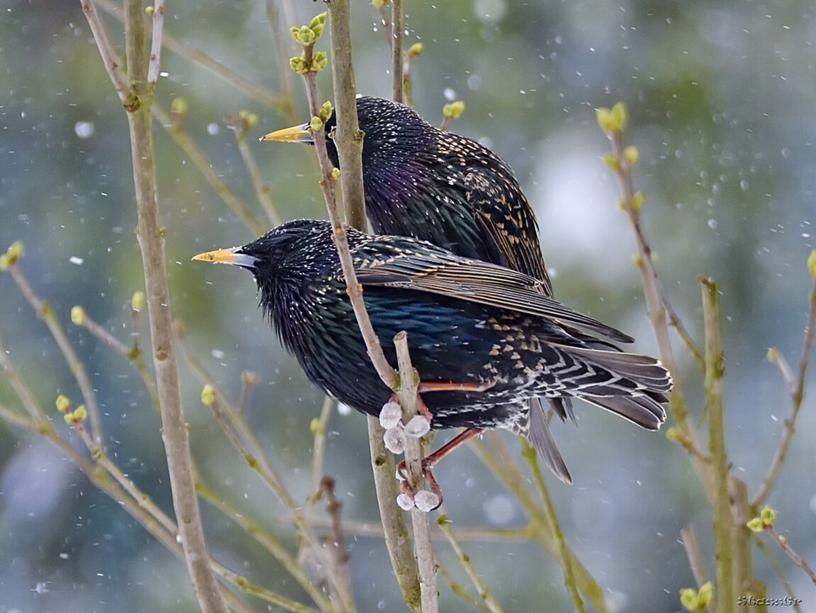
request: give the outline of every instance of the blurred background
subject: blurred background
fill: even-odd
[[[423,41],[426,52],[411,64],[416,109],[437,124],[445,101],[464,99],[467,111],[451,128],[490,146],[513,166],[538,213],[543,248],[560,300],[634,334],[638,351],[656,352],[636,268],[630,262],[636,247],[624,215],[617,208],[617,182],[599,159],[608,145],[595,123],[594,108],[624,99],[632,117],[627,139],[642,152],[635,183],[646,194],[645,223],[667,291],[696,338],[702,339],[697,275],[710,274],[721,284],[725,353],[727,441],[735,471],[755,493],[777,444],[791,403],[777,372],[765,359],[767,347],[777,345],[792,363],[799,358],[809,283],[805,262],[816,233],[814,5],[806,1],[618,1],[408,0],[406,44]],[[21,267],[62,319],[87,365],[104,413],[108,451],[135,481],[169,511],[169,490],[157,416],[135,370],[86,332],[70,324],[69,311],[77,303],[123,341],[129,337],[131,294],[144,287],[135,235],[135,211],[126,120],[100,61],[78,2],[9,1],[0,20],[0,248],[21,239],[27,249]],[[196,609],[185,568],[47,442],[0,423],[0,611],[175,611]],[[620,611],[679,611],[678,589],[695,584],[678,534],[689,522],[697,527],[712,570],[711,510],[682,448],[582,404],[577,427],[557,425],[556,434],[576,482],[571,489],[549,479],[568,541]],[[248,242],[253,236],[210,187],[187,155],[157,123],[154,130],[174,315],[185,324],[186,342],[232,396],[237,398],[242,370],[257,371],[259,384],[247,415],[297,500],[308,497],[312,438],[309,427],[323,401],[260,317],[252,277],[241,272],[189,263],[193,253]],[[248,140],[283,217],[324,217],[312,150],[257,142],[257,135],[307,119],[300,81],[292,79],[295,109],[285,114],[167,50],[156,99],[166,108],[179,96],[189,105],[183,128],[205,155],[214,173],[262,219],[260,207],[225,116],[247,109],[260,117]],[[264,1],[169,2],[165,33],[203,51],[267,91],[286,91]],[[181,369],[194,453],[208,481],[295,548],[295,540],[274,497],[231,447],[199,400],[201,385],[182,361]],[[570,610],[559,565],[535,544],[467,542],[467,549],[495,596],[509,611]],[[43,407],[51,407],[58,392],[79,401],[79,391],[52,340],[6,274],[0,277],[0,333]],[[813,384],[809,387],[792,450],[770,502],[779,512],[778,526],[806,559],[816,559]],[[455,526],[521,527],[525,513],[468,449],[462,449],[437,470]],[[377,521],[364,418],[354,412],[331,417],[326,462],[349,520]],[[217,558],[256,581],[297,599],[305,596],[283,570],[229,521],[202,502],[208,539]],[[349,536],[354,589],[362,612],[403,608],[381,539]],[[390,96],[389,56],[382,26],[369,1],[354,2],[354,48],[360,93]],[[816,608],[816,591],[805,575],[780,554],[782,566],[805,610]],[[684,355],[685,386],[697,420],[702,386],[693,362]],[[756,556],[757,576],[769,583],[771,597],[785,594],[764,557]],[[444,611],[470,610],[441,582]],[[294,2],[299,24],[323,9],[320,3]],[[445,543],[436,549],[457,580],[465,581]],[[118,50],[123,53],[121,24],[103,13]],[[0,402],[19,407],[6,381],[0,379]],[[329,98],[328,74],[321,75],[322,96]]]

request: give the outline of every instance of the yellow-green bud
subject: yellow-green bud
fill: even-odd
[[[697,611],[700,607],[700,599],[697,590],[690,588],[684,588],[680,590],[680,601],[682,606],[687,610],[691,612]]]
[[[313,17],[308,26],[313,29],[316,27],[325,25],[327,17],[327,13],[325,11]]]
[[[331,176],[336,180],[340,179],[341,173],[340,168],[334,167],[331,172]]]
[[[443,514],[439,516],[437,520],[437,524],[441,526],[449,525],[453,523],[449,516],[447,514]]]
[[[290,69],[298,74],[304,74],[308,69],[305,60],[302,56],[293,56],[289,61]]]
[[[56,399],[55,404],[58,412],[62,413],[66,413],[70,410],[71,404],[70,400],[64,395],[60,394]]]
[[[372,5],[375,9],[380,10],[384,7],[387,2],[387,0],[372,0]]]
[[[76,305],[72,307],[70,313],[70,317],[73,324],[80,326],[84,324],[86,315],[84,309],[80,305]]]
[[[131,300],[131,309],[134,311],[140,311],[144,308],[145,304],[145,293],[141,291],[137,291],[133,293]]]
[[[153,5],[149,5],[145,7],[145,14],[149,17],[153,17],[155,10]]]
[[[239,110],[238,117],[244,125],[245,127],[249,128],[253,127],[257,124],[258,120],[258,116],[255,114],[247,110]]]
[[[626,161],[629,166],[634,166],[638,163],[639,159],[639,151],[637,147],[633,145],[625,147],[623,154]]]
[[[299,34],[300,30],[298,27],[294,26],[293,25],[290,29],[290,33],[292,37],[296,42],[300,42]]]
[[[765,528],[761,518],[757,517],[754,517],[746,523],[747,528],[753,532],[758,532],[756,533],[762,532]]]
[[[215,403],[216,399],[216,392],[213,386],[207,383],[203,388],[201,394],[201,400],[203,404],[207,406],[211,406]]]
[[[313,435],[317,435],[320,431],[321,429],[320,424],[320,420],[317,418],[313,418],[310,422],[310,430]]]
[[[645,201],[645,197],[642,192],[636,192],[633,197],[632,202],[632,207],[634,211],[639,212],[642,208]]]
[[[314,54],[310,69],[313,72],[318,72],[322,70],[327,66],[328,62],[328,54],[324,51],[319,51]]]
[[[618,159],[612,152],[608,152],[604,154],[603,153],[602,158],[603,162],[611,169],[615,172],[620,172],[620,164]]]
[[[808,258],[807,263],[808,269],[813,279],[816,280],[816,250],[812,250]]]
[[[463,113],[465,109],[465,103],[461,100],[448,103],[443,106],[443,116],[446,118],[453,119],[454,120],[459,118]]]
[[[70,425],[75,425],[80,423],[87,419],[87,411],[84,405],[80,405],[79,407],[72,412],[66,413],[64,417],[65,422]]]
[[[331,101],[325,101],[321,106],[319,110],[319,116],[325,123],[331,116],[333,111],[333,107]]]
[[[5,254],[0,257],[0,271],[4,271],[17,262],[23,256],[23,245],[21,241],[17,241],[8,247]]]
[[[611,109],[606,107],[599,107],[596,111],[596,120],[601,129],[608,133],[620,133],[625,130],[627,122],[627,115],[625,105],[621,102],[617,102]]]
[[[418,57],[423,53],[424,49],[424,44],[421,42],[417,42],[412,44],[407,51],[407,56],[412,59]]]
[[[779,358],[779,352],[777,348],[772,347],[767,350],[766,359],[771,363],[776,363]]]
[[[175,97],[171,102],[171,114],[184,117],[187,113],[189,108],[186,99],[181,97]]]
[[[637,268],[641,268],[643,265],[643,259],[641,255],[642,254],[637,253],[632,255],[631,261]]]
[[[314,44],[317,38],[315,32],[309,27],[304,25],[300,29],[298,33],[298,39],[300,43],[307,46]]]
[[[316,132],[320,131],[323,127],[324,123],[320,117],[315,116],[310,119],[310,129]]]
[[[241,380],[243,384],[248,386],[257,384],[257,374],[252,371],[243,371],[241,374]]]
[[[768,505],[765,505],[760,512],[760,518],[765,526],[773,526],[775,520],[776,514],[774,509]]]
[[[707,606],[711,601],[713,597],[713,586],[711,581],[707,581],[699,588],[698,594],[699,606],[702,608]]]
[[[669,427],[666,432],[666,438],[670,441],[675,442],[679,442],[681,439],[681,434],[679,430],[675,427]]]

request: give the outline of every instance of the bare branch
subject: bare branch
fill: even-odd
[[[331,397],[326,396],[323,401],[321,408],[319,417],[312,420],[311,427],[314,439],[312,454],[311,490],[310,503],[313,505],[316,501],[320,492],[325,452],[326,440],[326,433],[335,402]]]
[[[35,292],[20,267],[18,262],[8,269],[21,292],[36,314],[44,321],[63,356],[80,389],[90,417],[92,431],[95,441],[101,445],[103,440],[103,432],[101,414],[97,403],[95,391],[83,362],[79,357],[60,322],[50,305],[40,298]]]
[[[700,547],[696,531],[691,524],[681,530],[681,537],[691,569],[698,587],[698,589],[709,580],[707,572],[705,568],[705,562]],[[708,610],[712,609],[708,606]]]
[[[709,450],[712,462],[715,494],[714,507],[714,528],[717,556],[717,592],[718,611],[731,611],[734,606],[734,554],[731,532],[734,521],[731,511],[729,496],[729,472],[724,430],[723,385],[724,358],[721,346],[720,334],[718,288],[715,282],[708,278],[701,278],[705,336],[705,357],[706,369],[705,376],[706,408],[709,419]]]
[[[806,560],[803,558],[791,547],[786,538],[778,533],[773,526],[766,526],[765,531],[772,535],[772,536],[785,554],[809,577],[812,582],[816,585],[816,573]]]
[[[122,103],[126,105],[131,94],[129,81],[121,70],[118,59],[105,29],[99,17],[93,0],[81,0],[81,6],[91,30],[106,71]]]
[[[132,162],[137,208],[137,237],[142,255],[155,370],[161,409],[163,439],[167,456],[173,503],[179,523],[179,533],[188,568],[199,604],[206,613],[227,611],[227,604],[211,569],[195,490],[186,420],[182,408],[172,328],[171,304],[165,267],[164,234],[159,223],[150,102],[151,98],[146,85],[147,61],[143,4],[141,0],[127,0],[125,7],[125,24],[127,69],[137,103],[126,107],[130,134]]]
[[[215,172],[201,150],[184,127],[180,117],[174,117],[161,106],[155,102],[152,106],[153,114],[175,143],[180,147],[203,176],[207,182],[223,201],[254,235],[260,235],[266,230],[265,226],[259,222],[246,204],[238,198],[220,177]]]
[[[812,280],[809,304],[809,309],[804,336],[802,354],[800,358],[797,378],[791,393],[792,406],[790,415],[785,421],[785,431],[770,466],[766,477],[751,505],[758,508],[764,504],[771,492],[780,473],[790,447],[804,397],[805,384],[810,357],[813,349],[816,326],[816,276]],[[777,359],[778,364],[784,375],[785,370],[782,365],[787,365],[780,353]]]
[[[158,80],[160,69],[160,64],[164,21],[165,9],[164,0],[155,0],[152,12],[152,38],[147,80],[149,86],[154,86]]]
[[[285,112],[290,105],[287,98],[261,87],[222,64],[204,52],[173,37],[164,31],[162,39],[162,45],[192,63],[200,66],[221,79],[247,96],[265,105]],[[120,22],[124,23],[124,11],[111,0],[93,0],[104,12],[112,16]],[[83,0],[88,3],[92,0]]]
[[[436,565],[430,537],[429,514],[415,507],[410,510],[412,523],[415,551],[419,573],[422,613],[436,613],[439,608],[436,574]],[[400,387],[397,393],[402,411],[402,423],[407,423],[418,414],[417,400],[419,378],[411,363],[406,332],[402,331],[395,336],[394,341],[400,375]],[[422,465],[423,453],[421,440],[412,436],[405,436],[405,456],[409,477],[410,486],[413,492],[418,492],[424,480],[424,473]]]
[[[392,99],[397,102],[404,102],[404,79],[403,75],[404,69],[403,39],[404,27],[404,16],[402,0],[391,0],[391,21],[392,25],[391,32],[391,50],[392,60],[391,64],[393,88]]]
[[[486,609],[491,613],[502,613],[503,610],[490,591],[476,570],[469,555],[465,553],[460,541],[459,536],[452,528],[452,521],[448,518],[446,510],[440,509],[440,515],[437,520],[437,524],[439,529],[448,541],[456,556],[483,602]]]

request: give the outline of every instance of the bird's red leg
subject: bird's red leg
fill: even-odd
[[[440,505],[442,500],[442,496],[441,489],[433,473],[432,468],[440,461],[451,453],[458,447],[469,440],[481,434],[482,429],[478,428],[469,428],[464,430],[441,447],[423,459],[422,464],[423,474],[434,494],[438,496]],[[407,467],[404,460],[397,466],[397,472],[398,476],[401,480],[401,491],[413,499],[415,495],[408,482]]]
[[[421,394],[425,393],[440,392],[484,392],[496,385],[494,380],[489,382],[480,384],[474,383],[438,382],[421,382],[418,386],[418,410],[430,423],[433,419],[433,415],[426,404],[423,400]],[[393,402],[399,403],[398,395],[394,393],[389,400]]]

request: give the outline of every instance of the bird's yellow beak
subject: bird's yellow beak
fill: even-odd
[[[248,269],[254,269],[258,259],[254,256],[243,253],[239,253],[240,247],[233,247],[235,248],[220,249],[203,253],[196,255],[191,259],[194,261],[199,261],[232,265],[242,267]]]
[[[236,254],[236,248],[232,248],[228,249],[220,249],[203,253],[196,255],[191,259],[194,261],[201,261],[213,263],[230,264],[235,264],[238,259],[238,254]]]
[[[314,144],[309,124],[301,125],[283,129],[268,133],[261,137],[260,141],[264,142],[269,141]]]

